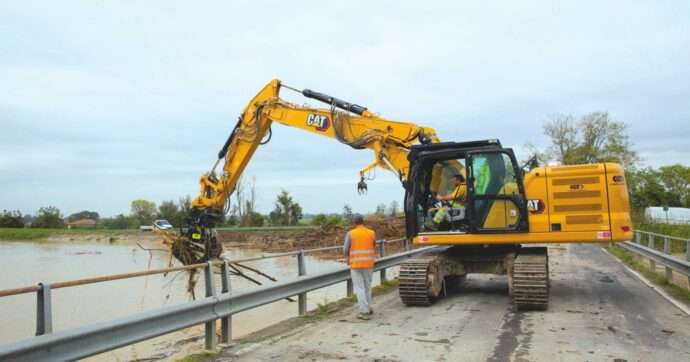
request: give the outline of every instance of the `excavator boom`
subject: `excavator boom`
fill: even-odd
[[[204,243],[211,252],[207,251],[204,258],[211,257],[220,252],[220,247],[212,230],[218,217],[225,214],[229,205],[228,201],[239,179],[257,148],[270,140],[272,124],[276,123],[297,128],[334,139],[355,149],[368,149],[374,152],[374,160],[360,171],[357,187],[360,194],[367,193],[366,173],[377,167],[393,172],[401,182],[406,182],[409,172],[409,162],[407,158],[410,147],[417,142],[424,144],[440,142],[433,129],[410,123],[388,120],[378,116],[362,106],[307,89],[301,90],[283,84],[278,80],[273,80],[260,91],[247,105],[220,151],[217,160],[209,172],[200,177],[200,195],[193,200],[191,213],[187,220],[186,234],[193,242]],[[282,88],[300,93],[306,97],[326,103],[331,107],[325,109],[293,104],[279,97]]]
[[[218,154],[218,159],[210,172],[200,178],[201,193],[192,203],[193,209],[220,211],[224,207],[238,180],[256,150],[266,136],[270,137],[272,123],[278,123],[335,139],[356,149],[371,149],[376,157],[373,162],[360,171],[360,184],[362,188],[366,187],[362,182],[366,173],[376,167],[380,167],[394,173],[402,181],[406,180],[409,172],[409,163],[406,158],[410,147],[418,141],[422,143],[439,142],[433,129],[419,126],[415,124],[393,121],[376,116],[364,107],[346,102],[339,99],[306,89],[301,91],[281,84],[280,80],[273,80],[255,96],[244,110],[231,134]],[[331,104],[330,110],[292,104],[282,99],[278,96],[281,88],[297,91],[307,97]],[[220,176],[216,176],[215,172],[217,167],[222,161],[223,165]]]

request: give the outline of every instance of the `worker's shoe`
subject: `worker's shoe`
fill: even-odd
[[[365,320],[369,320],[371,319],[371,315],[367,313],[360,313],[357,315],[357,319]]]
[[[372,310],[371,307],[367,315],[369,315],[370,316],[374,314],[373,308]]]

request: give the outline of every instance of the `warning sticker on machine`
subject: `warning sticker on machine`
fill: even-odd
[[[597,238],[600,239],[607,239],[611,238],[611,232],[609,231],[599,231],[601,232],[597,232]]]
[[[419,238],[419,242],[422,243],[430,242],[429,241],[429,237],[427,236],[420,236]]]

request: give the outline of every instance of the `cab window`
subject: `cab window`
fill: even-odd
[[[473,215],[474,224],[477,229],[509,229],[514,227],[520,218],[520,210],[515,201],[521,199],[517,183],[517,177],[510,156],[501,152],[484,153],[472,154],[472,185],[474,190]]]

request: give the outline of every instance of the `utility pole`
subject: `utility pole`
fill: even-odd
[[[668,213],[669,207],[667,206],[663,206],[663,210],[665,211],[666,215],[666,223],[668,224],[669,222],[668,217]]]

